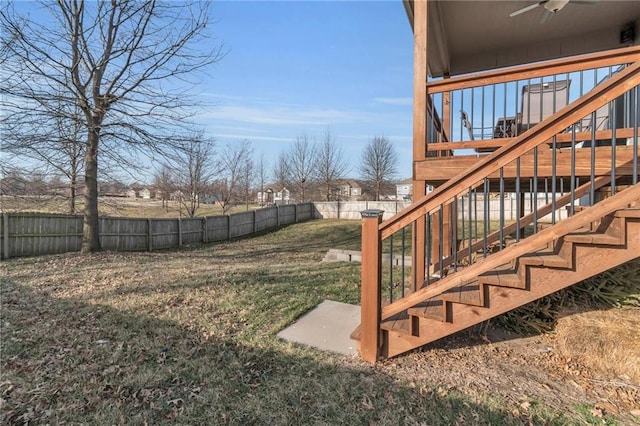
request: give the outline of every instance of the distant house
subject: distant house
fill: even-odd
[[[182,201],[186,198],[185,197],[182,191],[178,190],[176,190],[170,194],[170,200]]]
[[[413,178],[408,178],[396,184],[396,200],[401,201],[413,201]],[[435,188],[431,185],[426,185],[426,194],[430,193]]]
[[[155,191],[152,192],[149,188],[144,188],[138,192],[140,198],[147,199],[155,198]]]
[[[129,198],[136,198],[139,196],[138,191],[132,188],[129,188],[126,192],[126,197]]]
[[[362,195],[362,188],[360,184],[355,180],[345,180],[340,183],[339,194],[341,199],[345,199],[351,201],[355,201],[359,199]]]
[[[216,203],[220,203],[220,200],[223,198],[222,195],[216,195],[208,194],[200,197],[201,202],[205,204],[211,204],[215,205]]]
[[[400,201],[408,201],[412,200],[413,184],[413,178],[408,178],[396,184],[396,199]]]
[[[256,199],[259,205],[270,205],[289,204],[290,200],[290,191],[284,187],[280,191],[269,188],[264,191],[258,191]]]

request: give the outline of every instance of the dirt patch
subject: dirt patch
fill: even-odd
[[[540,403],[558,410],[564,410],[584,407],[595,419],[611,413],[623,421],[633,423],[640,422],[640,388],[629,376],[612,374],[612,371],[585,364],[582,358],[572,356],[566,351],[567,337],[560,340],[558,334],[547,334],[530,337],[524,337],[492,327],[484,338],[476,330],[449,337],[410,354],[386,361],[383,366],[391,374],[400,374],[413,380],[415,384],[430,382],[441,392],[456,390],[473,397],[478,397],[483,394],[495,395],[509,401],[514,415],[523,415],[535,405]],[[626,362],[630,361],[634,355],[627,353]],[[616,310],[610,310],[608,315],[617,316]],[[640,310],[635,310],[639,316]]]

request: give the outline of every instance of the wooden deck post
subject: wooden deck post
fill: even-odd
[[[367,362],[374,363],[378,360],[380,348],[381,297],[381,252],[382,244],[379,233],[378,227],[382,220],[383,210],[371,210],[361,211],[362,219],[362,240],[361,287],[361,329],[360,352],[362,358]]]
[[[427,13],[428,5],[426,0],[416,0],[414,4],[414,65],[413,98],[413,159],[414,163],[413,178],[413,200],[422,198],[426,192],[426,182],[422,180],[416,180],[415,163],[426,159],[428,147],[427,140],[427,92],[426,88],[427,78]],[[425,277],[425,220],[422,218],[414,222],[413,230],[412,259],[412,286],[414,291],[421,287]]]

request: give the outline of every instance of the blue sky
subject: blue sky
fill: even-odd
[[[363,148],[373,136],[387,136],[395,146],[400,158],[399,179],[411,176],[412,94],[412,33],[401,0],[388,1],[215,1],[212,6],[213,30],[218,40],[222,41],[228,53],[212,70],[209,80],[204,80],[200,97],[210,106],[195,118],[220,145],[245,139],[252,141],[256,153],[264,152],[266,160],[271,164],[278,154],[303,133],[320,141],[326,128],[330,128],[352,168],[351,176],[358,176],[357,166]]]

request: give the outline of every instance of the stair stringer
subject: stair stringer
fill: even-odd
[[[526,265],[526,289],[503,287],[487,284],[483,285],[488,292],[487,303],[484,307],[457,303],[451,304],[453,322],[443,322],[432,319],[420,318],[416,321],[417,329],[410,334],[395,330],[383,330],[381,354],[383,358],[392,357],[432,342],[497,316],[577,283],[622,264],[640,257],[640,219],[636,218],[623,219],[626,242],[618,246],[611,246],[573,243],[573,266],[568,268],[560,268],[530,265]]]

